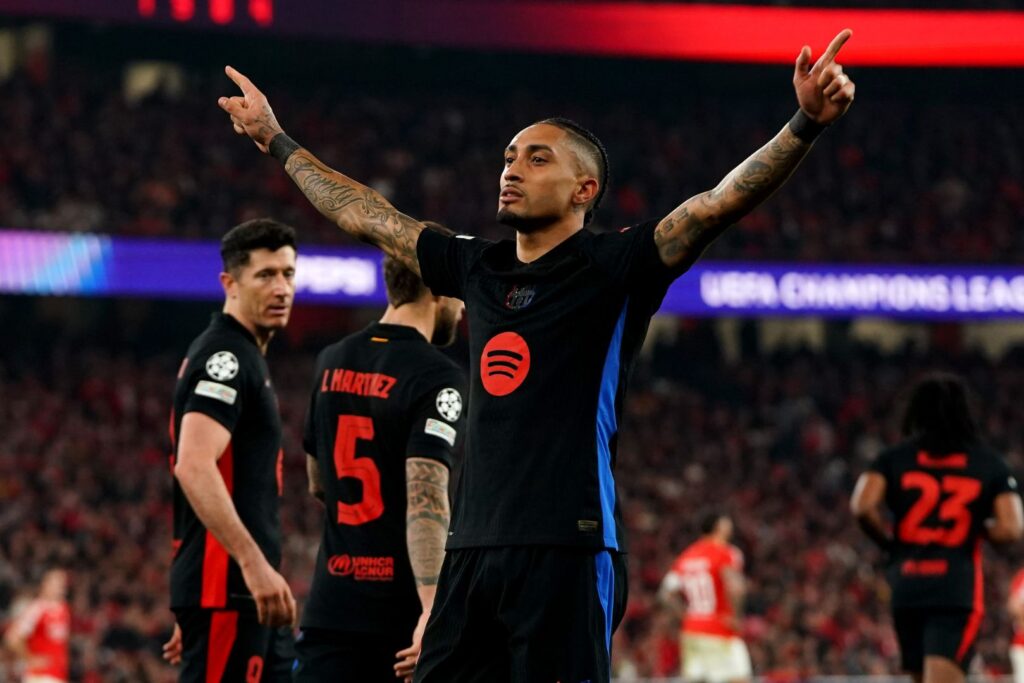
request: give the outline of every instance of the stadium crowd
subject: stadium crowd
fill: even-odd
[[[310,86],[256,71],[251,74],[267,91],[286,129],[328,162],[376,188],[411,216],[440,220],[460,231],[504,238],[507,231],[493,223],[501,150],[523,125],[555,113],[577,119],[600,134],[610,149],[612,184],[595,227],[608,230],[662,215],[691,194],[714,185],[729,169],[773,135],[793,113],[793,98],[784,75],[768,97],[740,88],[730,97],[682,87],[678,93],[640,86],[632,98],[568,92],[560,99],[552,90],[482,92],[445,87],[345,83],[346,73]],[[226,78],[209,78],[210,70],[189,72],[185,88],[167,87],[135,103],[125,101],[119,69],[44,61],[21,68],[0,86],[0,226],[167,237],[218,237],[226,227],[257,215],[273,215],[300,227],[304,242],[340,242],[348,238],[315,214],[274,161],[256,154],[248,141],[235,138],[216,105],[216,97],[234,92]],[[949,93],[905,97],[876,94],[858,101],[857,111],[822,138],[791,184],[712,247],[714,258],[847,261],[1016,262],[1024,258],[1024,234],[1015,228],[1024,215],[1024,127],[1015,102],[949,97]]]
[[[677,340],[658,343],[641,366],[627,408],[617,472],[630,538],[631,604],[615,642],[615,668],[620,678],[677,674],[676,623],[655,603],[656,588],[676,553],[696,537],[695,520],[709,506],[725,506],[734,516],[751,583],[744,629],[757,673],[788,681],[813,674],[895,673],[896,650],[886,607],[880,555],[859,534],[845,508],[853,480],[893,432],[894,400],[906,380],[939,358],[912,350],[885,357],[864,346],[833,354],[791,351],[727,362],[720,359],[712,326],[681,320]],[[170,473],[168,467],[167,414],[177,355],[167,350],[141,359],[136,352],[64,343],[28,362],[11,352],[0,366],[0,395],[19,399],[0,401],[0,602],[7,607],[0,624],[10,618],[12,605],[45,567],[60,562],[72,570],[74,681],[139,683],[173,681],[173,671],[159,660],[159,647],[171,624],[166,591],[170,553]],[[300,599],[306,594],[319,532],[319,505],[307,494],[299,434],[313,358],[309,353],[274,349],[269,358],[284,416],[287,462],[282,515],[286,542],[285,573]],[[986,397],[985,428],[1016,469],[1024,463],[1024,409],[1016,398],[1024,387],[1024,357],[1012,354],[996,364],[967,354],[952,361]],[[1009,623],[1001,607],[1013,565],[1005,557],[988,563],[988,615],[981,640],[979,667],[1005,673]],[[11,664],[0,655],[0,679]],[[697,354],[704,360],[698,365],[686,361]]]

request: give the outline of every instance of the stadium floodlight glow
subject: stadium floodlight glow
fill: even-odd
[[[893,318],[947,320],[970,319],[1024,319],[1024,267],[849,265],[701,261],[671,286],[660,312],[694,316],[804,316],[837,317],[876,316]],[[90,234],[72,234],[0,230],[0,293],[39,295],[116,296],[216,300],[224,296],[216,275],[221,269],[218,243],[127,238]],[[298,258],[296,302],[351,306],[384,305],[386,301],[379,251],[368,248],[324,248],[301,246]]]
[[[843,50],[843,64],[854,66],[1024,67],[1024,11],[781,7],[659,2],[565,2],[561,0],[354,0],[290,0],[286,3],[269,0],[109,0],[84,3],[78,0],[3,0],[5,13],[187,26],[197,28],[222,27],[244,31],[258,30],[289,35],[315,35],[367,43],[527,51],[718,62],[790,64],[805,41],[819,52],[840,28],[853,28],[855,36]]]

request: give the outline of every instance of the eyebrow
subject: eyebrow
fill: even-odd
[[[537,151],[546,151],[554,153],[554,149],[548,145],[542,144],[533,144],[526,147],[526,152],[531,153]],[[505,151],[509,151],[514,152],[518,151],[516,145],[512,144],[507,147]]]

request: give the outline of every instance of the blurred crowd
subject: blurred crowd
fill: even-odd
[[[505,238],[508,230],[494,223],[502,150],[515,133],[530,122],[552,115],[569,116],[595,131],[609,147],[612,178],[607,197],[596,216],[595,229],[615,229],[664,214],[691,195],[714,186],[725,173],[774,135],[796,110],[788,77],[780,73],[776,87],[752,89],[741,83],[732,96],[705,93],[698,83],[639,83],[631,96],[576,93],[565,87],[504,86],[505,75],[489,90],[380,83],[371,76],[344,72],[323,77],[316,85],[290,82],[286,74],[259,68],[249,74],[266,90],[285,129],[330,164],[377,189],[408,214],[445,223],[462,232]],[[122,71],[74,62],[52,64],[44,62],[19,69],[0,89],[0,227],[211,239],[245,218],[269,214],[297,225],[306,242],[344,242],[347,238],[311,208],[277,163],[234,134],[215,100],[236,90],[226,78],[210,75],[212,68],[188,73],[184,84],[156,88],[148,97],[129,103],[122,93]],[[715,258],[880,262],[1017,262],[1024,258],[1024,234],[1017,227],[1024,218],[1024,122],[1017,102],[940,94],[889,95],[877,91],[860,93],[852,113],[824,135],[788,185],[719,241],[710,251]]]
[[[920,369],[934,367],[938,358],[911,350],[888,356],[857,346],[839,353],[781,352],[726,362],[719,357],[712,327],[683,321],[676,341],[659,342],[639,368],[624,423],[617,473],[629,533],[630,604],[615,642],[615,668],[620,680],[678,673],[677,623],[655,601],[656,588],[675,555],[697,537],[696,520],[710,506],[726,508],[737,522],[737,543],[746,556],[750,587],[744,630],[757,673],[792,681],[814,674],[895,673],[898,665],[879,553],[859,535],[845,508],[853,481],[883,444],[895,438],[892,429],[898,392]],[[167,418],[177,355],[172,352],[140,359],[132,353],[68,345],[41,356],[42,364],[0,363],[0,535],[0,628],[44,568],[58,562],[71,569],[73,680],[89,683],[160,683],[174,679],[173,670],[161,662],[158,651],[172,624],[166,585],[171,545]],[[313,355],[276,349],[270,359],[285,424],[284,571],[300,600],[307,594],[322,510],[306,491],[300,432]],[[964,354],[942,364],[965,373],[985,398],[984,423],[994,445],[1006,454],[1015,470],[1024,465],[1023,356],[1011,355],[997,363]],[[988,606],[977,667],[1005,673],[1009,623],[1001,607],[1016,557],[991,557],[988,566]],[[10,680],[10,661],[0,654],[0,680]]]

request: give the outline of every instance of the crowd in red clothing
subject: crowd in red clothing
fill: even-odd
[[[472,87],[368,83],[344,72],[315,84],[290,82],[286,64],[267,74],[257,67],[250,74],[268,93],[281,121],[292,136],[345,173],[376,188],[408,214],[442,222],[459,231],[504,238],[508,231],[494,223],[501,150],[521,127],[552,114],[571,116],[596,132],[608,145],[611,163],[609,194],[595,218],[597,229],[615,229],[665,214],[685,198],[714,186],[724,174],[777,132],[794,112],[793,94],[784,73],[775,88],[764,88],[764,75],[736,76],[736,93],[717,93],[689,87],[676,91],[640,86],[631,97],[551,90],[484,92]],[[121,93],[119,71],[73,60],[17,73],[0,86],[0,226],[183,238],[218,237],[228,227],[255,216],[272,215],[298,227],[304,243],[345,241],[343,234],[313,211],[276,163],[233,134],[215,100],[235,90],[226,78],[208,76],[213,69],[186,70],[184,86],[130,104]],[[731,230],[710,251],[714,258],[874,262],[1017,262],[1024,257],[1024,240],[1018,226],[1024,213],[1024,124],[1016,101],[941,93],[893,94],[899,86],[875,83],[846,118],[820,139],[804,165],[778,195]],[[610,86],[637,72],[608,66],[604,77]]]
[[[678,671],[677,624],[656,604],[655,591],[676,554],[697,536],[696,521],[709,506],[726,507],[737,523],[736,543],[745,554],[750,589],[743,629],[757,673],[789,678],[813,674],[895,673],[897,660],[879,554],[860,536],[845,508],[853,480],[883,444],[891,439],[895,395],[909,378],[938,359],[911,351],[890,357],[856,347],[837,355],[803,352],[754,355],[729,363],[717,359],[708,325],[697,325],[673,343],[660,344],[641,365],[626,410],[617,475],[629,531],[630,607],[615,640],[615,666],[619,677],[673,675]],[[74,681],[172,681],[174,672],[159,660],[159,646],[171,627],[167,588],[170,547],[170,479],[166,419],[178,353],[165,349],[144,359],[131,352],[58,345],[35,364],[0,364],[0,564],[0,603],[8,620],[11,607],[45,568],[57,563],[70,568]],[[306,594],[319,532],[320,505],[307,494],[299,436],[313,355],[276,348],[269,358],[285,422],[284,571],[300,599]],[[986,430],[1016,469],[1024,463],[1024,408],[1017,399],[1024,385],[1024,361],[1013,355],[997,363],[964,354],[953,360],[984,396]],[[988,564],[990,613],[981,638],[979,666],[1005,671],[1010,628],[1002,606],[1015,558],[992,558]]]

